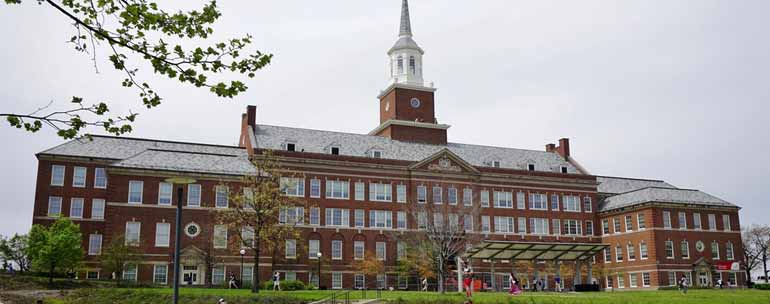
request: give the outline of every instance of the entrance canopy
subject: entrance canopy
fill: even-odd
[[[529,242],[507,241],[485,240],[476,245],[465,253],[462,257],[469,258],[496,260],[549,260],[572,261],[579,261],[589,259],[610,245],[595,243],[575,243],[553,242]]]

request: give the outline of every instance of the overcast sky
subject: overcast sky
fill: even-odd
[[[424,50],[424,79],[435,82],[437,119],[450,125],[449,141],[541,150],[561,137],[570,137],[573,156],[593,174],[662,179],[680,187],[700,189],[743,207],[741,223],[769,223],[770,129],[767,124],[770,70],[770,44],[768,37],[770,1],[540,1],[460,1],[412,0],[410,8],[415,39]],[[0,112],[29,112],[52,101],[61,106],[74,95],[112,102],[115,111],[135,110],[141,113],[131,137],[223,144],[237,144],[240,115],[248,104],[258,105],[258,123],[360,133],[366,133],[378,124],[377,94],[386,85],[386,53],[397,37],[400,1],[288,1],[219,1],[223,16],[215,27],[217,39],[251,33],[258,49],[276,54],[272,64],[246,83],[250,91],[232,100],[219,99],[208,92],[145,74],[164,98],[163,106],[144,112],[133,90],[120,87],[121,76],[107,63],[105,50],[97,51],[99,75],[88,58],[63,42],[74,34],[67,20],[47,6],[31,0],[20,6],[0,5],[0,35],[3,39],[0,61]],[[48,129],[34,136],[2,125],[0,131],[4,143],[0,155],[0,235],[27,231],[31,224],[37,166],[36,153],[63,142]],[[200,6],[196,1],[162,1],[162,5]]]

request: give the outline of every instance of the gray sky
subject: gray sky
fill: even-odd
[[[451,124],[449,141],[541,150],[561,137],[570,137],[573,156],[593,174],[663,179],[679,187],[697,188],[742,206],[741,223],[767,223],[770,168],[770,129],[767,125],[770,60],[768,1],[507,1],[459,1],[413,0],[410,4],[415,39],[425,51],[425,79],[436,83],[436,109],[439,122]],[[306,1],[220,1],[223,17],[214,29],[219,38],[251,33],[258,49],[276,54],[272,64],[247,83],[251,90],[234,100],[221,100],[204,90],[184,86],[145,73],[165,99],[163,106],[148,112],[142,109],[134,91],[119,87],[121,76],[107,63],[105,50],[97,52],[100,74],[96,74],[89,58],[63,42],[74,34],[67,21],[49,7],[32,2],[0,9],[0,37],[4,37],[0,60],[0,110],[27,112],[52,100],[63,106],[74,95],[113,102],[114,111],[132,109],[141,113],[131,137],[227,144],[237,143],[240,115],[247,104],[257,104],[259,123],[361,133],[366,133],[378,124],[377,93],[386,86],[386,52],[397,38],[400,1]],[[49,130],[33,135],[1,125],[4,146],[0,152],[0,234],[26,231],[30,228],[37,167],[35,153],[63,142]],[[192,9],[191,1],[175,1]]]

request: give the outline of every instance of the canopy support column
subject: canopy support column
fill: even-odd
[[[587,261],[587,282],[585,283],[590,284],[594,283],[593,282],[592,277],[592,265],[591,261]]]
[[[490,260],[490,264],[491,268],[490,267],[491,273],[491,286],[492,290],[496,291],[495,276],[495,264],[494,260]]]
[[[581,269],[581,261],[577,260],[576,262],[575,260],[575,272],[574,285],[582,284],[581,276],[582,278]]]
[[[462,293],[463,291],[463,281],[464,267],[462,259],[458,257],[457,259],[456,257],[457,269],[457,284],[458,292]],[[443,282],[439,282],[439,284],[443,284]]]

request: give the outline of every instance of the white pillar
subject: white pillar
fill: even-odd
[[[575,276],[573,282],[574,280],[574,285],[581,284],[582,284],[581,276],[581,262],[579,261],[575,261]]]
[[[495,271],[494,264],[494,260],[490,260],[491,270],[491,286],[493,290],[496,290],[495,277]]]
[[[463,264],[464,264],[461,258],[457,257],[459,258],[456,258],[457,268],[457,276],[458,292],[462,293],[463,291]]]

